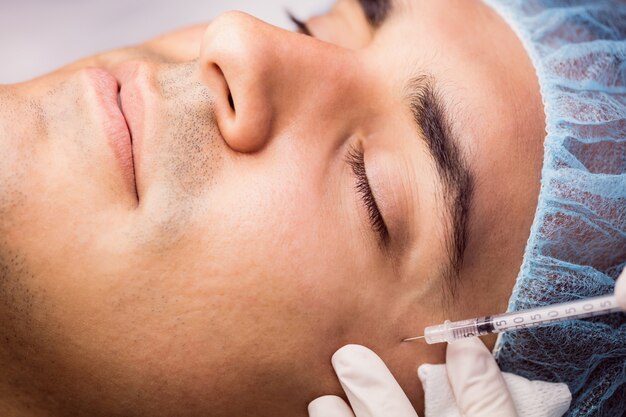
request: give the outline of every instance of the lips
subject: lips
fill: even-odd
[[[118,96],[118,83],[116,78],[104,69],[96,68],[90,68],[86,70],[87,77],[96,96],[102,118],[102,122],[105,134],[107,138],[109,147],[111,148],[128,189],[136,194],[136,184],[133,149],[131,134],[125,117],[121,109]]]
[[[149,89],[148,80],[149,79],[148,68],[140,62],[136,61],[127,61],[113,68],[113,72],[120,85],[119,96],[119,105],[124,116],[131,139],[135,172],[135,186],[139,195],[142,188],[141,187],[142,149],[145,145],[144,140],[144,130],[145,108],[146,93]]]

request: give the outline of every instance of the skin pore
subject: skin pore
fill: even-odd
[[[306,416],[306,404],[321,394],[342,394],[330,365],[330,357],[340,346],[357,342],[381,355],[421,414],[424,400],[415,370],[420,363],[442,363],[446,346],[399,342],[435,323],[504,311],[517,274],[536,204],[544,138],[543,109],[533,67],[515,34],[493,11],[479,1],[395,1],[382,22],[367,14],[369,1],[339,0],[330,12],[306,21],[312,36],[281,30],[242,13],[227,13],[205,26],[184,29],[139,46],[96,55],[24,84],[0,86],[0,367],[0,415],[10,416]],[[428,79],[440,104],[447,141],[468,173],[467,223],[454,238],[459,178],[447,179],[410,105],[411,81]],[[110,143],[111,129],[103,112],[102,84],[117,82],[132,141],[131,158]],[[451,268],[450,256],[462,236],[462,259]]]

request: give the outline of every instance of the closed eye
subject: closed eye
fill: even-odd
[[[386,244],[390,236],[382,215],[379,209],[369,184],[365,167],[364,152],[352,146],[348,154],[346,160],[352,169],[356,179],[355,187],[367,211],[372,228],[379,238],[382,244]]]

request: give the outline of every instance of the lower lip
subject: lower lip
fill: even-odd
[[[99,107],[102,111],[102,121],[105,134],[107,136],[108,142],[121,169],[126,183],[136,192],[135,177],[131,136],[124,116],[121,111],[118,104],[118,84],[116,78],[105,70],[97,68],[91,68],[87,70],[87,75],[95,92]]]

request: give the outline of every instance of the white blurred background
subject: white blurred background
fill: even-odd
[[[300,18],[323,12],[332,4],[331,0],[134,0],[0,0],[0,84],[24,81],[46,73],[72,61],[104,50],[136,44],[173,29],[197,23],[207,22],[214,17],[227,10],[242,10],[277,26],[294,29],[284,13],[287,8]]]

